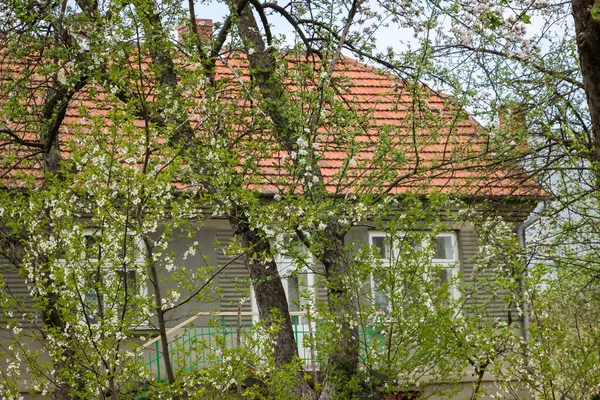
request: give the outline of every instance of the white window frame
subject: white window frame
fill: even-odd
[[[313,311],[316,297],[314,268],[315,263],[312,254],[308,254],[308,252],[303,245],[300,245],[303,252],[307,252],[307,265],[304,265],[299,268],[295,265],[293,257],[286,256],[278,253],[275,260],[288,302],[288,306],[290,310],[297,307],[301,312],[308,305]],[[290,278],[297,278],[298,290],[298,298],[290,299]],[[310,297],[300,296],[300,291],[308,291]],[[306,276],[305,281],[301,282],[300,273]],[[314,267],[311,269],[310,266]]]
[[[311,310],[315,310],[316,296],[316,281],[314,268],[316,264],[314,257],[299,240],[294,236],[295,240],[297,241],[302,252],[306,254],[307,264],[299,268],[295,265],[294,258],[281,253],[282,247],[272,243],[272,248],[277,252],[274,258],[284,290],[289,309],[297,307],[302,311],[308,304]],[[307,290],[310,294],[310,299],[300,296],[296,299],[290,299],[289,292],[290,291],[288,278],[296,275],[300,287],[300,281],[299,274],[306,274],[306,281],[302,283],[302,291]],[[251,309],[253,313],[253,320],[258,321],[258,308],[252,284],[250,289]],[[296,300],[298,304],[294,304]]]
[[[443,270],[448,274],[448,287],[451,300],[458,300],[460,296],[459,290],[454,283],[455,278],[457,277],[460,270],[458,246],[458,241],[456,232],[441,232],[435,235],[435,240],[439,237],[447,237],[451,238],[451,250],[452,248],[451,258],[443,259],[432,257],[431,262],[436,265],[440,265]],[[378,251],[380,250],[374,243],[374,238],[382,238],[386,239],[391,248],[387,249],[389,256],[380,258],[384,267],[389,266],[391,262],[399,257],[398,250],[393,245],[393,241],[390,242],[391,234],[381,231],[369,231],[369,246]],[[372,301],[374,302],[377,296],[375,291],[376,285],[373,274],[370,275],[370,288]],[[426,237],[421,244],[424,247],[428,246]],[[389,295],[382,293],[382,296],[387,296],[389,300]],[[388,310],[391,305],[388,299]]]
[[[136,237],[133,233],[126,233],[134,238],[133,243],[137,244],[136,258],[133,262],[136,266],[141,266],[145,265],[145,259],[144,255],[146,250],[140,237]],[[136,285],[138,289],[138,295],[143,298],[146,298],[148,295],[148,284],[139,284],[140,280],[136,277]],[[99,236],[98,232],[98,228],[89,227],[84,229],[83,236],[87,242],[87,238],[95,236]],[[85,291],[83,300],[86,304],[88,294],[91,291]],[[147,325],[142,324],[135,327],[137,329],[139,328],[144,329]],[[98,258],[92,258],[88,260],[91,262],[98,261]],[[137,273],[137,271],[136,270],[132,271]],[[106,266],[104,269],[106,270]]]
[[[451,247],[452,251],[451,258],[444,259],[432,258],[432,263],[440,265],[445,272],[448,273],[447,280],[451,298],[453,300],[458,300],[460,296],[458,288],[454,282],[457,278],[460,270],[457,233],[453,232],[441,232],[436,235],[436,239],[440,237],[449,237],[451,240]]]
[[[392,246],[391,235],[380,231],[369,231],[369,246],[375,251],[380,252],[379,248],[374,243],[374,238],[382,238],[386,245],[386,249],[389,254],[385,254],[382,258],[378,253],[378,258],[382,264],[386,269],[397,256],[397,253]],[[389,311],[391,304],[388,294],[381,292],[381,297],[387,297],[386,306],[382,308],[383,304],[377,304],[376,300],[379,296],[377,295],[375,278],[373,272],[370,275],[370,287],[371,297],[374,307],[379,311],[384,312]]]

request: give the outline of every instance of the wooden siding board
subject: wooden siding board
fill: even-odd
[[[2,275],[5,285],[5,292],[16,302],[16,306],[13,312],[22,329],[27,329],[35,328],[31,320],[37,313],[34,306],[34,301],[31,295],[31,290],[25,279],[21,275],[18,268],[11,264],[3,256],[0,260],[0,275]],[[24,313],[27,317],[23,318]]]
[[[216,238],[219,245],[217,251],[218,268],[228,265],[219,275],[218,281],[220,286],[219,301],[219,307],[220,311],[237,311],[239,302],[243,298],[247,299],[242,305],[241,312],[252,312],[249,289],[249,284],[246,290],[243,290],[243,281],[249,282],[249,275],[242,257],[232,261],[232,257],[224,253],[233,238],[233,233],[232,229],[220,228],[216,230]],[[251,317],[244,316],[241,321],[245,324],[251,323]],[[227,323],[237,323],[236,317],[226,317]]]
[[[460,267],[467,285],[479,285],[481,279],[494,279],[494,273],[491,269],[475,272],[474,263],[473,259],[477,253],[478,247],[478,242],[476,234],[472,226],[465,226],[459,233],[459,237],[460,253],[461,257],[460,262]],[[507,319],[508,311],[506,304],[502,299],[502,296],[507,293],[501,293],[491,294],[485,287],[480,287],[475,293],[476,297],[469,300],[469,304],[476,305],[481,305],[488,304],[485,311],[487,317],[492,318]],[[513,313],[513,319],[518,319],[517,313]]]

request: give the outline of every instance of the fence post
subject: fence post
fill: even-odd
[[[226,323],[226,319],[224,315],[221,316],[221,320],[222,336],[223,334],[225,348],[227,348],[228,342],[228,335]],[[221,365],[223,362],[223,358],[221,358]]]
[[[192,333],[190,328],[187,332],[188,334],[188,350],[187,350],[189,353],[189,366],[187,370],[191,370],[193,363],[192,359],[193,359],[192,353],[193,349],[192,342]],[[185,347],[184,350],[185,352]]]
[[[237,334],[236,341],[236,347],[241,347],[241,335],[242,315],[242,304],[238,302],[238,309],[236,333]]]
[[[310,306],[307,307],[306,315],[308,322],[308,326],[310,342],[310,349],[311,367],[313,374],[314,384],[315,388],[317,387],[318,379],[316,368],[315,355],[314,340],[312,324],[311,316],[310,311]]]
[[[159,346],[159,342],[157,340],[155,343],[156,352],[157,368],[157,379],[160,383],[161,379],[160,358]]]

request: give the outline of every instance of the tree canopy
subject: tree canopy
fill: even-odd
[[[484,381],[492,375],[505,395],[518,398],[532,392],[544,398],[590,398],[600,392],[598,330],[597,227],[600,100],[598,4],[591,2],[403,2],[333,1],[293,2],[226,1],[228,15],[221,21],[199,20],[194,5],[169,1],[99,2],[81,0],[73,2],[0,1],[0,144],[1,158],[0,253],[4,258],[0,317],[8,339],[1,346],[8,366],[0,372],[0,388],[6,398],[19,398],[21,376],[28,376],[28,389],[57,399],[154,397],[349,398],[356,394],[419,393],[423,396],[452,396],[451,385],[472,372],[472,398],[487,395]],[[215,219],[226,221],[233,231],[233,241],[210,244],[223,249],[232,260],[244,259],[260,319],[245,348],[211,343],[214,359],[201,370],[185,368],[174,354],[191,350],[172,346],[169,320],[194,315],[190,304],[210,303],[220,297],[218,278],[229,265],[217,265],[195,237],[202,224]],[[293,316],[276,258],[282,251],[289,254],[296,279],[306,270],[308,253],[318,267],[321,301],[302,301],[311,326],[320,327],[305,340],[321,361],[318,378],[298,356]],[[473,227],[476,239],[470,274],[439,277],[448,270],[436,260],[439,233],[457,242],[451,231],[462,224]],[[145,349],[140,327],[157,338],[167,381],[158,383],[139,356]],[[412,32],[413,43],[378,51],[378,30]],[[382,235],[365,244],[348,238],[361,226]],[[289,25],[294,39],[272,34],[273,17]],[[14,269],[23,280],[26,297],[14,293]],[[531,223],[521,224],[539,200],[544,200]],[[249,285],[241,284],[241,297],[249,296]],[[258,378],[261,384],[244,387],[249,378]],[[183,252],[173,252],[174,243],[185,243]],[[202,260],[190,269],[186,259]],[[526,247],[518,239],[529,231]],[[317,296],[308,290],[298,298]]]

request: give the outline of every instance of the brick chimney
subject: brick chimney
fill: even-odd
[[[499,107],[498,113],[499,121],[499,129],[508,132],[519,133],[524,131],[526,128],[526,113],[525,104],[516,101],[512,102],[508,102]]]
[[[526,106],[524,103],[513,101],[515,102],[508,102],[501,106],[500,107],[498,112],[499,120],[499,130],[506,143],[505,144],[521,152],[526,152],[528,148],[527,143],[527,134]]]
[[[212,36],[213,24],[212,19],[208,19],[196,18],[195,20],[197,31],[201,39],[210,39]],[[183,36],[190,33],[190,20],[183,20],[179,25],[177,29],[178,35],[178,39],[181,43]]]

